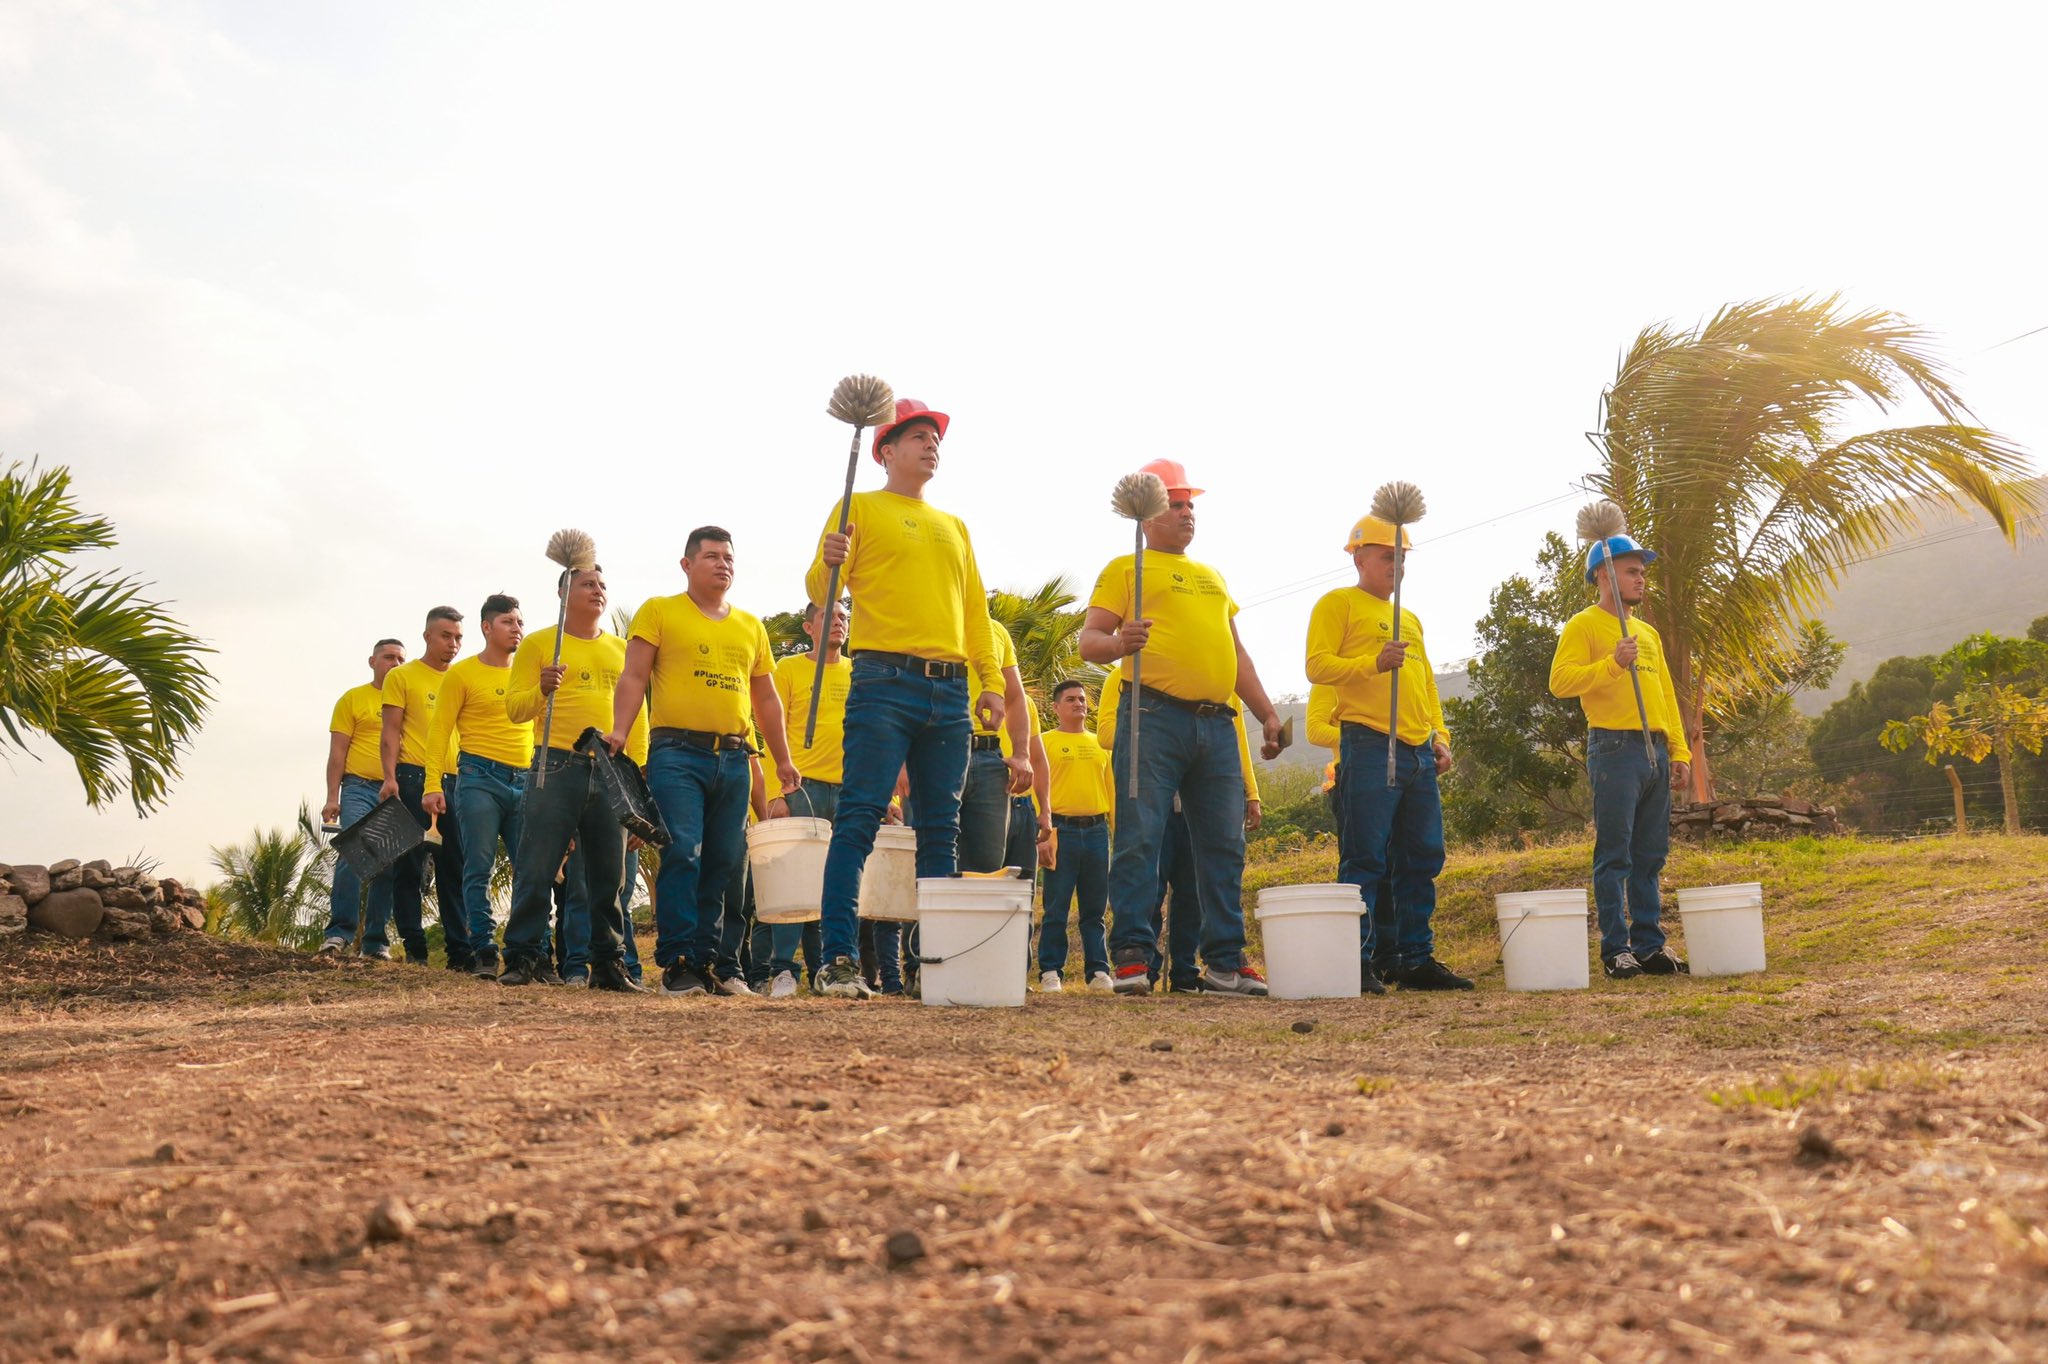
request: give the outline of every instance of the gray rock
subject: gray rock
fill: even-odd
[[[205,928],[206,917],[204,908],[179,901],[177,909],[184,927],[193,931],[201,931]]]
[[[112,874],[116,884],[125,886],[136,885],[143,882],[145,877],[141,869],[131,866],[123,866],[113,869]]]
[[[84,868],[95,871],[104,876],[112,877],[114,869],[110,863],[103,859],[97,859],[81,864]]]
[[[0,938],[24,932],[26,928],[28,908],[25,900],[18,895],[0,894]]]
[[[64,859],[50,865],[48,869],[52,877],[76,870],[82,865],[78,859]]]
[[[101,900],[107,907],[131,910],[140,910],[147,907],[148,901],[141,891],[133,887],[117,885],[100,891]]]
[[[50,880],[53,893],[80,889],[84,887],[85,873],[81,868],[75,866],[60,872],[53,867]]]
[[[165,935],[178,931],[185,926],[181,912],[178,908],[156,904],[145,911],[151,931],[156,934]]]
[[[39,929],[72,938],[86,938],[93,934],[105,916],[105,909],[97,893],[81,889],[54,890],[39,903],[32,905],[28,913],[28,923]]]
[[[93,935],[103,940],[116,941],[131,941],[149,937],[151,930],[150,917],[145,911],[107,907]]]
[[[18,895],[31,905],[38,903],[51,893],[51,880],[47,868],[39,865],[16,865],[10,870],[9,879]]]

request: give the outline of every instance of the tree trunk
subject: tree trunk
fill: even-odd
[[[1713,784],[1703,725],[1704,681],[1695,677],[1689,636],[1681,631],[1664,632],[1660,629],[1672,686],[1679,705],[1681,722],[1691,754],[1690,798],[1699,803],[1713,800]]]
[[[2011,752],[2002,751],[1997,754],[2004,819],[2004,830],[2007,835],[2017,836],[2021,831],[2018,800]]]

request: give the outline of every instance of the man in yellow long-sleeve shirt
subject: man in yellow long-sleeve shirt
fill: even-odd
[[[384,680],[382,753],[385,779],[379,798],[399,797],[424,830],[432,822],[424,804],[429,737],[445,677],[460,650],[463,613],[451,606],[436,606],[427,614],[422,657],[392,670]],[[438,826],[439,844],[425,843],[399,859],[392,869],[393,916],[410,962],[425,963],[428,959],[422,916],[422,892],[427,861],[433,859],[439,915],[444,929],[447,967],[462,971],[472,970],[472,954],[462,893],[463,857],[459,826],[451,819]],[[453,763],[452,746],[442,753],[444,767]]]
[[[1410,990],[1473,989],[1473,982],[1453,972],[1433,956],[1434,883],[1446,860],[1439,779],[1452,765],[1449,737],[1419,621],[1404,608],[1397,624],[1390,601],[1400,572],[1395,546],[1396,527],[1369,515],[1355,523],[1345,545],[1358,575],[1356,584],[1327,593],[1313,608],[1305,645],[1308,680],[1334,688],[1342,745],[1337,777],[1341,794],[1340,881],[1358,886],[1367,911],[1361,920],[1361,993],[1384,994],[1384,982],[1374,964],[1382,883],[1395,867],[1391,980]],[[1397,669],[1401,692],[1398,733],[1393,733],[1386,673]],[[1397,760],[1393,785],[1386,776],[1390,744]]]
[[[484,643],[479,654],[453,664],[442,677],[427,744],[424,809],[460,830],[462,861],[461,889],[474,973],[481,978],[496,978],[501,966],[488,887],[500,842],[509,861],[517,862],[521,803],[534,748],[534,727],[510,720],[505,705],[513,656],[523,637],[523,618],[516,598],[492,593],[479,611]],[[445,771],[448,751],[457,752],[457,773]]]
[[[1587,755],[1596,837],[1592,877],[1605,973],[1612,978],[1688,973],[1687,964],[1668,948],[1661,924],[1659,877],[1668,855],[1671,792],[1689,780],[1689,749],[1658,632],[1631,613],[1631,635],[1623,639],[1618,602],[1633,611],[1645,597],[1648,564],[1657,556],[1625,535],[1597,542],[1589,549],[1585,579],[1597,587],[1599,600],[1567,621],[1554,655],[1549,684],[1554,696],[1579,699],[1589,722]],[[1631,665],[1639,679],[1651,737],[1647,746],[1630,676]]]
[[[859,971],[857,907],[860,878],[901,770],[908,770],[919,877],[948,877],[956,872],[959,808],[971,733],[968,681],[999,673],[980,574],[965,524],[923,500],[950,419],[914,400],[902,399],[891,422],[878,428],[870,451],[887,473],[884,489],[853,495],[848,534],[838,534],[834,508],[805,581],[811,601],[824,603],[833,566],[843,566],[845,584],[859,610],[844,733],[844,775],[825,870],[821,914],[826,964],[819,987],[826,994],[860,999],[871,994]],[[1010,767],[1019,790],[1030,782],[1028,734],[1022,714],[1006,715],[1002,694],[984,689],[973,707],[991,727],[1007,723],[1014,743]]]
[[[525,636],[513,658],[505,705],[510,720],[531,725],[542,717],[550,694],[555,700],[548,747],[535,755],[533,773],[547,772],[544,786],[530,776],[522,806],[519,856],[515,859],[512,901],[504,938],[505,971],[498,979],[510,987],[556,980],[550,962],[549,924],[555,877],[574,841],[582,865],[590,922],[590,989],[639,993],[624,964],[624,919],[619,901],[627,836],[595,785],[593,759],[573,746],[586,729],[609,730],[615,722],[614,696],[626,661],[626,643],[601,627],[608,598],[602,567],[564,573],[560,589],[567,600],[560,663],[552,663],[557,631],[550,626]],[[645,738],[645,716],[636,719],[625,749],[630,755]]]
[[[389,673],[405,662],[404,644],[395,638],[378,640],[368,661],[373,680],[350,689],[339,698],[331,712],[323,824],[346,828],[376,809],[383,777],[382,749],[382,683]],[[344,954],[353,948],[364,903],[364,884],[345,859],[337,858],[333,873],[330,916],[319,951],[323,954]],[[364,952],[374,956],[388,956],[388,924],[391,908],[391,877],[388,871],[373,880],[368,889],[368,915],[362,918]]]

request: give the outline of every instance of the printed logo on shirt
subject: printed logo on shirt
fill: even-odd
[[[697,646],[698,652],[702,655],[708,655],[711,651],[710,646],[706,643],[700,642]]]

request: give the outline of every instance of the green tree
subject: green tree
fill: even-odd
[[[72,495],[70,470],[15,462],[0,475],[0,744],[25,749],[30,732],[45,734],[73,759],[91,806],[102,807],[126,791],[139,814],[147,814],[162,802],[214,693],[204,658],[211,651],[169,615],[164,605],[142,597],[146,584],[132,577],[81,570],[68,562],[75,554],[116,544],[112,522],[81,511]]]
[[[1821,622],[1809,620],[1801,624],[1774,685],[1745,685],[1708,706],[1710,742],[1719,750],[1717,783],[1736,796],[1794,791],[1804,795],[1819,780],[1808,753],[1809,720],[1797,709],[1796,698],[1801,691],[1829,686],[1842,661],[1846,647]]]
[[[1917,744],[1924,745],[1929,765],[1949,756],[1961,756],[1976,764],[1994,756],[1998,763],[2005,832],[2015,835],[2021,831],[2020,805],[2016,783],[2016,762],[2020,753],[2039,755],[2048,736],[2048,690],[2032,690],[2026,685],[2048,670],[2048,645],[2031,639],[2008,639],[1980,633],[1965,640],[1943,656],[1942,662],[1956,669],[1966,681],[1953,703],[1935,702],[1926,713],[1887,723],[1880,737],[1885,747],[1900,753]]]
[[[209,928],[222,935],[278,943],[303,951],[317,945],[330,892],[329,862],[308,806],[300,804],[296,826],[290,829],[255,830],[244,845],[211,849],[210,859],[223,878],[208,889]]]
[[[1746,680],[1776,687],[1789,660],[1795,624],[1823,601],[1846,565],[1913,529],[1930,507],[1981,508],[2010,541],[2022,516],[2040,510],[2045,500],[2019,447],[1976,423],[1932,351],[1930,336],[1891,312],[1848,312],[1834,297],[1730,304],[1690,331],[1657,325],[1640,332],[1603,397],[1603,425],[1592,437],[1603,458],[1594,485],[1625,508],[1633,534],[1661,553],[1646,612],[1661,631],[1694,756],[1694,789],[1703,798],[1714,790],[1704,731],[1710,696],[1728,694]],[[1936,422],[1851,433],[1844,426],[1857,411],[1885,414],[1908,400],[1932,407]]]

